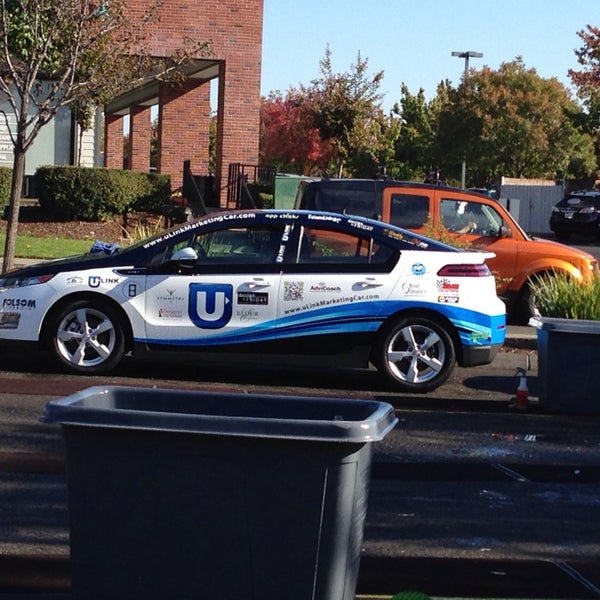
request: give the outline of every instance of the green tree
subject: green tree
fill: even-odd
[[[416,180],[421,179],[431,171],[438,167],[438,160],[435,154],[439,116],[441,108],[447,101],[447,94],[448,82],[441,82],[438,86],[436,97],[432,101],[427,101],[422,87],[416,94],[412,94],[404,83],[401,88],[402,96],[399,102],[392,109],[392,117],[397,117],[399,130],[394,143],[394,158],[388,165],[388,173],[396,178],[410,180]]]
[[[335,176],[342,176],[345,166],[353,161],[364,164],[365,156],[369,158],[373,165],[379,165],[389,149],[389,140],[385,137],[393,130],[381,108],[382,94],[378,91],[384,74],[382,70],[369,77],[368,72],[368,60],[362,59],[359,52],[355,63],[351,65],[349,73],[334,73],[331,61],[331,51],[327,46],[324,58],[320,62],[321,77],[311,82],[310,87],[301,87],[300,91],[311,108],[313,122],[319,132],[321,139],[332,144],[335,150]]]
[[[438,157],[446,157],[446,169],[456,172],[464,156],[468,165],[470,184],[481,185],[492,176],[503,175],[515,177],[547,177],[580,176],[595,170],[596,164],[591,137],[581,127],[581,109],[557,78],[544,79],[533,69],[527,69],[518,56],[514,61],[503,63],[497,71],[488,67],[471,71],[468,79],[455,90],[450,90],[449,100],[439,117]]]
[[[208,45],[184,38],[180,49],[171,56],[160,60],[151,57],[144,44],[145,26],[158,18],[159,1],[153,4],[143,16],[135,18],[129,11],[125,0],[96,1],[68,0],[0,0],[0,98],[9,109],[0,114],[10,134],[14,152],[13,172],[3,267],[5,271],[12,267],[18,226],[18,218],[26,154],[42,127],[52,120],[61,108],[69,106],[81,127],[87,127],[93,110],[115,95],[152,78],[158,78],[175,84],[183,78],[181,67],[191,59],[206,53]]]

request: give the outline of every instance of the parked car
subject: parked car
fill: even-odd
[[[598,274],[598,263],[591,254],[553,241],[530,236],[519,225],[501,202],[486,195],[445,186],[388,180],[342,179],[324,179],[300,182],[295,204],[295,208],[331,211],[364,216],[381,220],[420,233],[441,229],[462,242],[495,253],[487,262],[496,278],[498,295],[505,301],[509,317],[516,323],[525,323],[536,313],[530,286],[533,278],[561,271],[579,279]]]
[[[596,237],[600,237],[600,191],[581,191],[569,193],[553,207],[549,223],[551,229],[560,240],[567,240],[573,234],[591,235]]]
[[[457,361],[462,367],[490,363],[505,339],[505,306],[497,296],[493,276],[485,262],[489,253],[463,251],[384,223],[352,216],[311,211],[265,211],[212,213],[124,249],[94,243],[95,253],[39,264],[0,275],[0,341],[4,344],[28,343],[48,351],[62,368],[79,373],[105,373],[116,367],[128,351],[141,358],[152,354],[206,360],[265,364],[265,354],[271,364],[326,364],[327,355],[336,366],[368,367],[370,361],[396,389],[418,392],[435,389],[447,379]]]

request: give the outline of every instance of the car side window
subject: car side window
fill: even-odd
[[[308,228],[302,227],[300,232],[298,249],[295,256],[286,255],[286,263],[293,263],[307,267],[311,266],[318,270],[326,270],[334,273],[338,271],[351,272],[369,271],[384,272],[391,270],[399,255],[397,250],[366,235],[350,234],[325,228],[314,227]]]
[[[236,227],[207,231],[178,240],[152,259],[150,266],[153,272],[173,273],[178,272],[189,274],[208,272],[241,272],[248,269],[248,265],[254,265],[261,270],[277,270],[277,263],[281,262],[284,250],[282,243],[283,225],[262,226]],[[180,259],[189,248],[190,259]]]
[[[503,220],[500,214],[491,206],[486,204],[464,200],[446,199],[442,199],[440,205],[440,215],[443,226],[451,232],[490,236],[498,236]]]
[[[280,249],[282,233],[281,227],[272,227],[261,226],[257,227],[237,227],[207,232],[195,236],[191,244],[192,248],[196,251],[199,263],[214,264],[268,264],[275,263],[276,257]]]
[[[426,196],[395,193],[391,195],[391,224],[407,229],[419,229],[425,225],[429,214],[429,198]]]

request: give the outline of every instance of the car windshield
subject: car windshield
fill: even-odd
[[[556,205],[560,208],[572,208],[576,209],[589,208],[593,208],[597,209],[600,208],[600,195],[589,196],[585,196],[568,196],[564,198]]]
[[[170,238],[176,233],[180,231],[183,231],[193,226],[196,221],[192,221],[187,224],[178,224],[168,229],[162,230],[151,236],[142,239],[129,246],[122,248],[119,252],[123,252],[139,248],[141,246],[146,246],[150,247],[154,245],[159,241]]]

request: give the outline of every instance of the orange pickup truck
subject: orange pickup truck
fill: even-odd
[[[563,271],[578,279],[585,278],[598,273],[598,264],[592,254],[549,240],[528,236],[499,201],[482,194],[440,185],[389,180],[343,179],[311,180],[300,182],[295,204],[297,208],[354,214],[382,220],[426,235],[429,226],[435,230],[441,227],[450,234],[472,245],[495,253],[495,258],[489,260],[488,264],[496,277],[498,295],[505,301],[509,318],[514,323],[526,323],[534,311],[529,284],[533,276]]]

